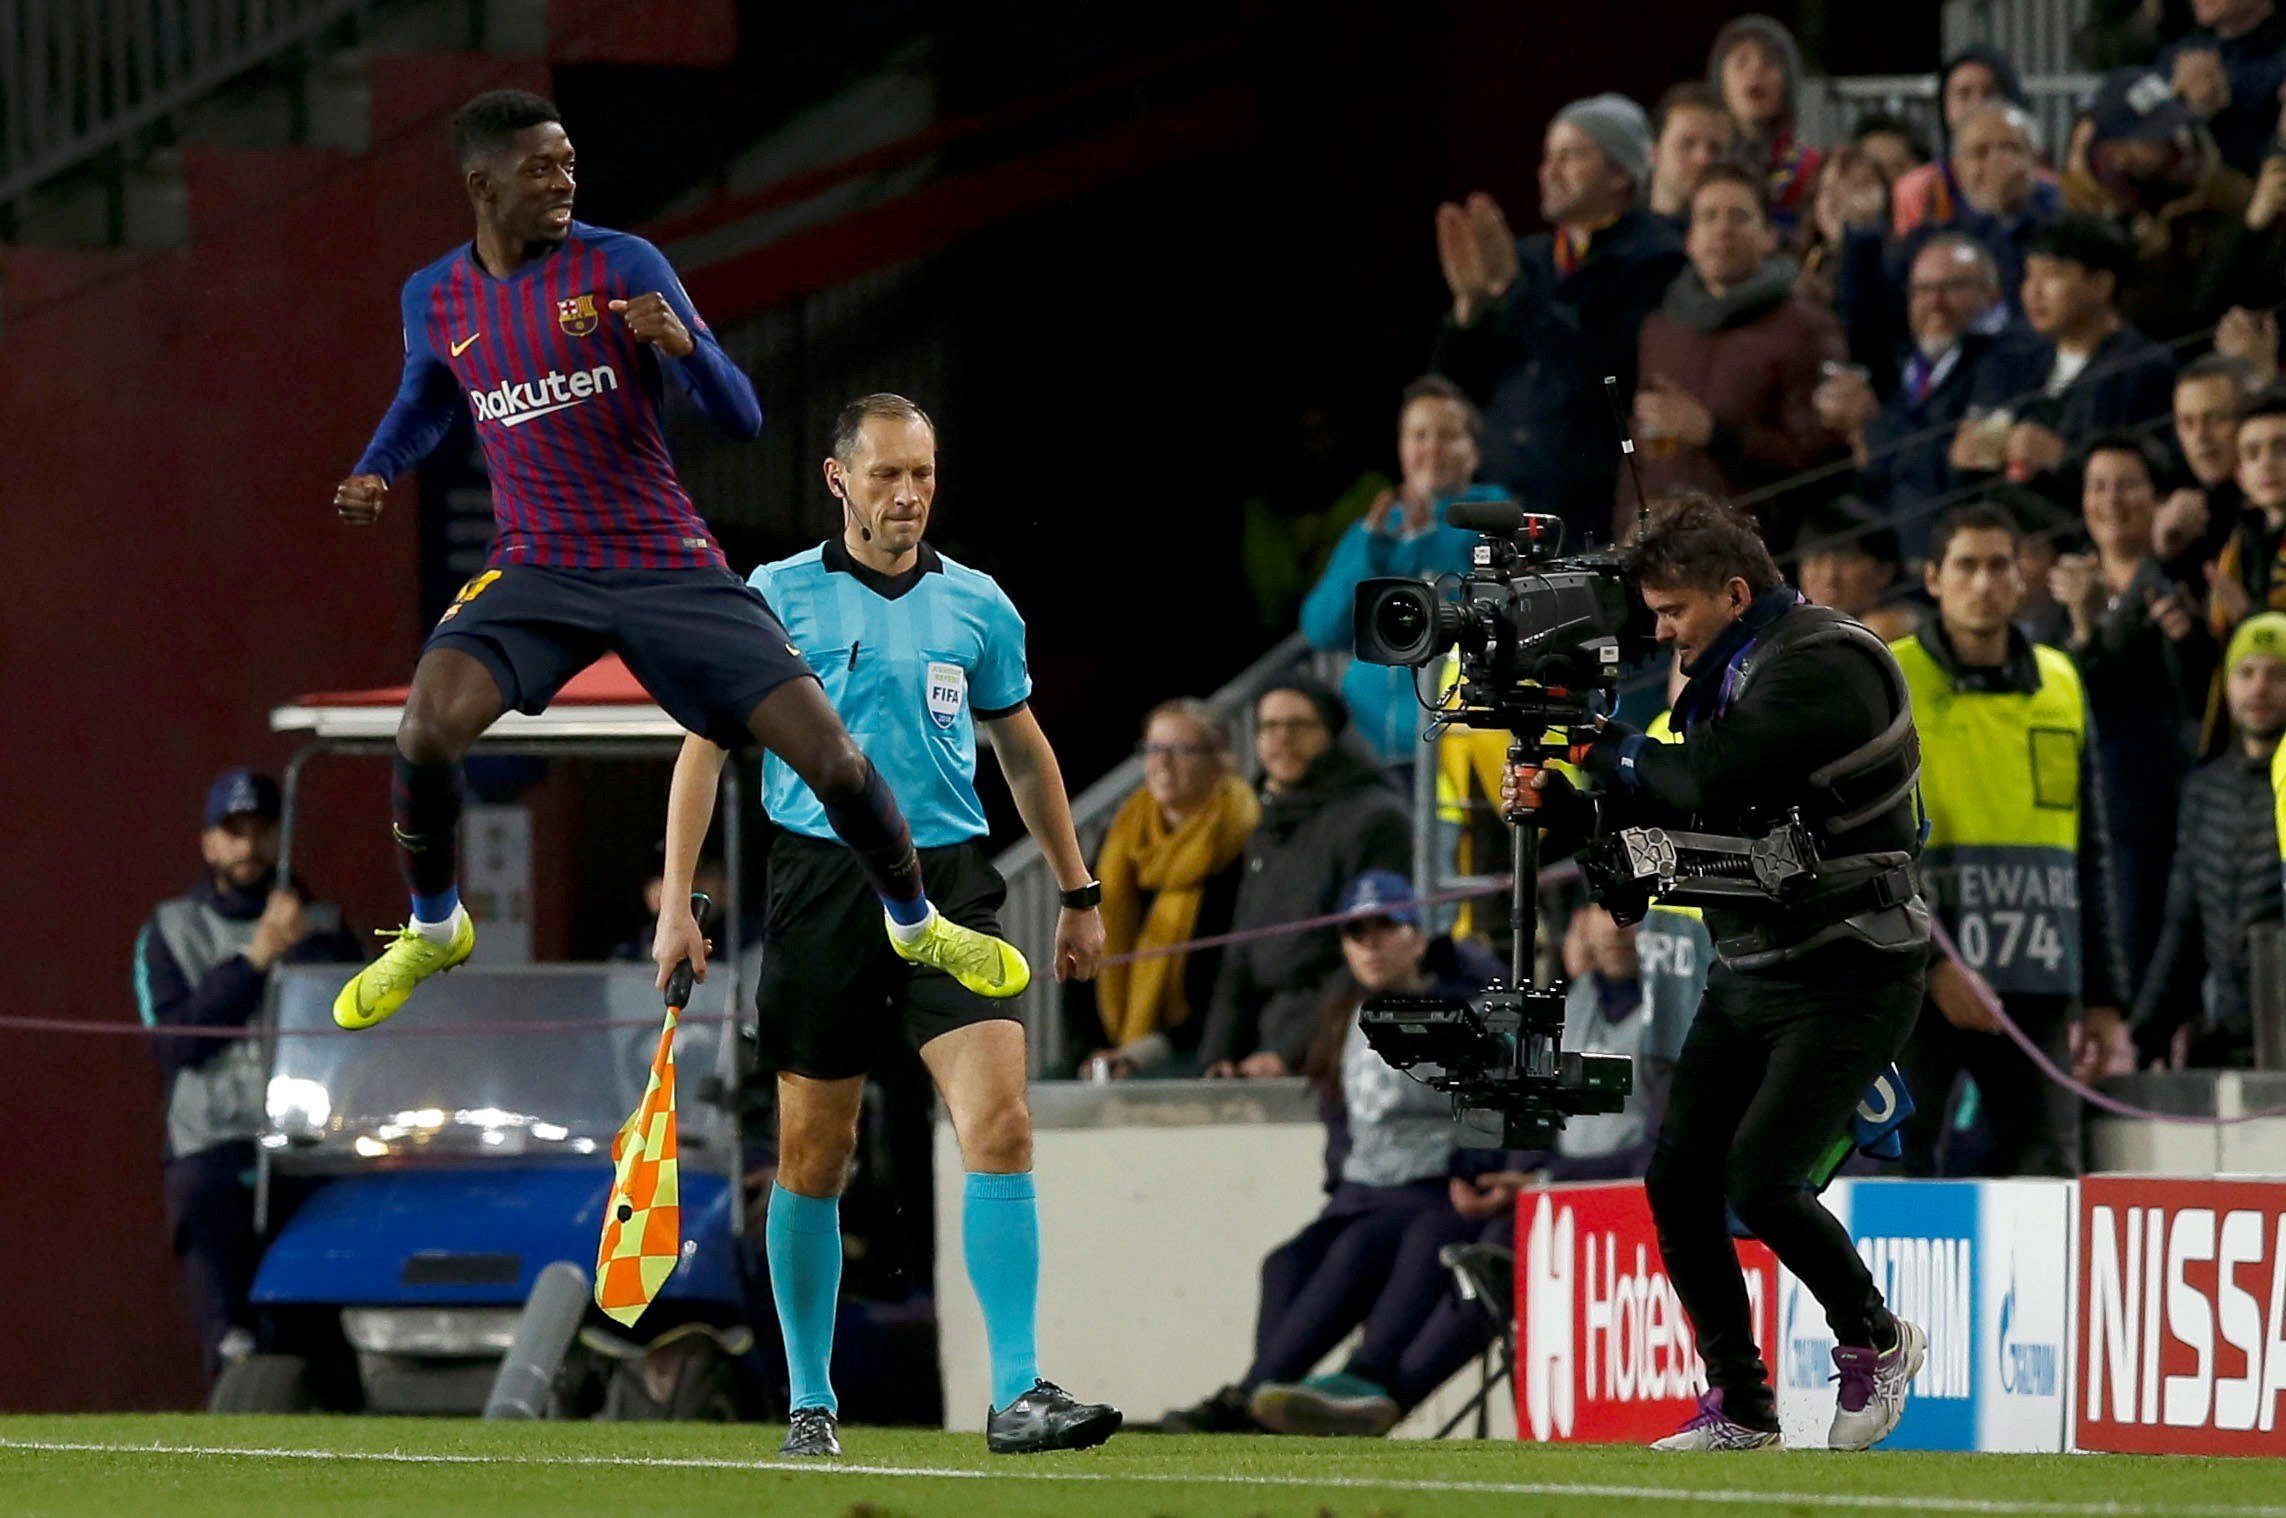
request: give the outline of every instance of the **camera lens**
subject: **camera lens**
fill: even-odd
[[[1384,645],[1393,650],[1410,650],[1424,642],[1429,628],[1429,606],[1424,596],[1393,594],[1385,599],[1380,608],[1375,630]]]

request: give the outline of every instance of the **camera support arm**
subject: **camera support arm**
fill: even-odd
[[[1618,829],[1602,852],[1600,875],[1611,881],[1628,884],[1667,904],[1689,906],[1727,906],[1778,899],[1810,880],[1818,858],[1813,840],[1796,811],[1789,811],[1784,820],[1761,837],[1708,834],[1651,827]]]

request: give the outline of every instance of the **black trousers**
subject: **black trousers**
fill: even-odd
[[[163,1183],[174,1248],[200,1349],[202,1369],[210,1384],[221,1370],[220,1344],[232,1329],[254,1330],[257,1324],[248,1299],[263,1247],[253,1225],[253,1190],[246,1178],[256,1165],[254,1145],[236,1141],[166,1162]]]
[[[2081,1154],[2079,1097],[2047,1079],[2013,1041],[2002,1035],[1954,1028],[1931,1003],[1924,1008],[1901,1067],[1918,1106],[1902,1132],[1906,1173],[1921,1176],[1963,1173],[1965,1166],[1945,1163],[1944,1150],[1954,1088],[1963,1073],[1975,1081],[1988,1144],[1975,1173],[1989,1177],[2078,1175]],[[2010,995],[2003,1000],[2008,1016],[2060,1067],[2069,1069],[2070,1000],[2060,996]]]
[[[1667,1270],[1693,1325],[1710,1384],[1724,1393],[1726,1413],[1743,1421],[1775,1427],[1774,1397],[1752,1331],[1748,1298],[1726,1219],[1725,1204],[1800,1278],[1825,1309],[1837,1345],[1869,1345],[1889,1327],[1881,1296],[1845,1230],[1806,1187],[1815,1162],[1845,1130],[1852,1110],[1911,1035],[1923,994],[1923,966],[1918,954],[1885,955],[1841,944],[1774,973],[1744,975],[1715,966],[1674,1071],[1665,1116],[1645,1184]]]

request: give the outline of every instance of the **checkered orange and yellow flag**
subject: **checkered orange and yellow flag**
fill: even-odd
[[[693,983],[692,965],[686,958],[669,977],[665,1018],[641,1102],[613,1141],[614,1181],[608,1197],[595,1274],[594,1302],[607,1315],[626,1326],[635,1324],[674,1271],[681,1254],[676,1078],[674,1040],[680,1014],[687,1008]],[[704,894],[693,894],[694,911],[703,928],[709,904]]]

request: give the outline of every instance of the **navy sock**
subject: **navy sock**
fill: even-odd
[[[870,883],[894,920],[907,927],[925,921],[929,910],[922,880],[921,869],[909,826],[891,790],[869,759],[864,784],[852,790],[819,795],[829,823],[839,838],[851,848]]]
[[[443,922],[457,906],[457,828],[462,808],[460,773],[458,764],[417,764],[396,753],[391,788],[393,824],[402,876],[414,900],[416,918],[431,922]]]

